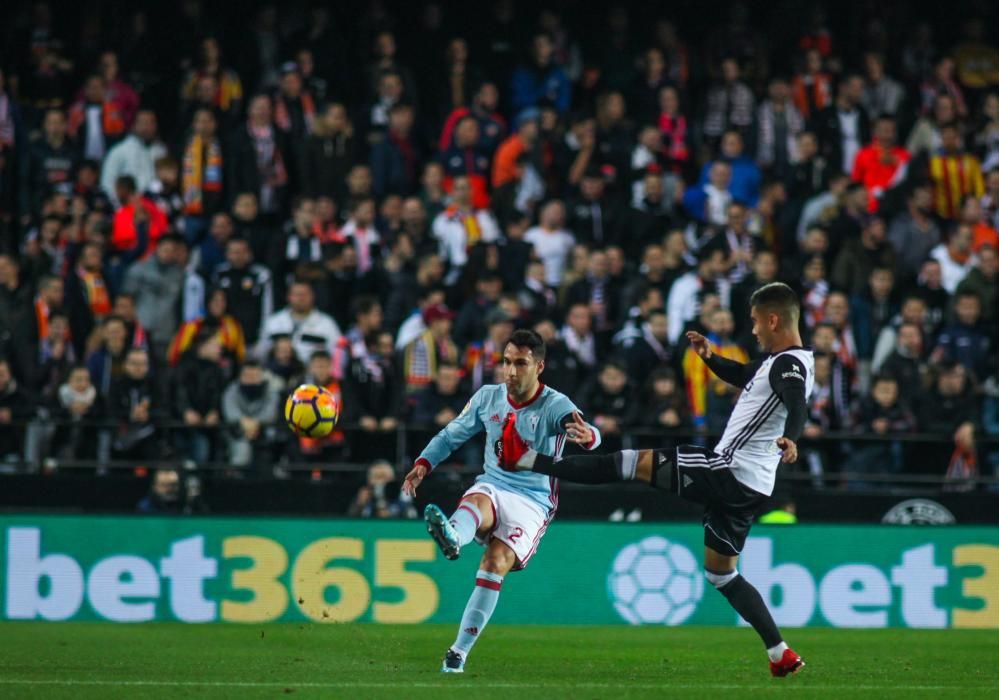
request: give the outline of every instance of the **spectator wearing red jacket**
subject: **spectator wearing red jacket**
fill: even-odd
[[[900,183],[905,173],[905,168],[911,157],[909,152],[896,144],[897,130],[895,120],[889,116],[882,116],[876,122],[873,141],[858,152],[853,168],[852,179],[864,185],[868,193],[868,211],[872,213],[877,211],[880,200],[885,192]]]
[[[115,184],[116,196],[122,205],[115,211],[112,228],[111,246],[115,251],[132,254],[137,258],[145,258],[154,250],[157,240],[168,231],[168,222],[165,214],[149,199],[138,194],[134,178],[130,176],[123,176],[118,178]]]

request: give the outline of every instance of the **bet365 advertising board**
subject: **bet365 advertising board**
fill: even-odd
[[[473,583],[481,549],[471,544],[457,562],[446,561],[426,535],[422,522],[329,520],[30,516],[0,516],[0,597],[3,620],[181,621],[190,623],[343,622],[405,623],[457,622]],[[755,526],[743,554],[739,570],[761,590],[781,626],[999,628],[999,527],[800,526]],[[554,522],[526,570],[507,576],[494,623],[740,625],[736,614],[702,577],[702,531],[698,525],[564,523]]]

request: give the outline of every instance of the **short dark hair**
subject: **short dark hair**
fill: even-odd
[[[317,350],[310,355],[309,360],[311,362],[318,359],[323,360],[331,360],[332,358],[331,354],[325,350]]]
[[[796,293],[786,284],[779,282],[773,282],[758,289],[752,295],[750,305],[778,315],[782,323],[790,328],[796,328],[800,314],[800,304]]]
[[[873,379],[871,383],[872,389],[877,383],[888,382],[898,384],[898,380],[896,376],[892,374],[888,373],[881,373],[876,375]]]
[[[546,355],[546,344],[540,335],[533,330],[525,329],[521,329],[516,331],[512,334],[507,342],[519,348],[526,348],[531,351],[536,360],[544,360]]]
[[[116,186],[127,190],[132,193],[136,193],[137,189],[136,179],[130,175],[123,175],[116,178],[115,183]]]
[[[369,294],[362,294],[355,298],[352,304],[352,313],[355,318],[368,314],[376,307],[381,305],[377,296]]]

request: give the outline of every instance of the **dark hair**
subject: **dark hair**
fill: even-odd
[[[291,210],[294,212],[298,211],[306,202],[314,202],[313,198],[306,195],[298,195],[291,201]]]
[[[675,382],[677,379],[676,371],[672,368],[668,366],[662,366],[654,369],[650,376],[650,383],[661,380],[670,380]]]
[[[507,342],[519,348],[525,348],[530,350],[536,360],[540,361],[545,359],[546,353],[546,346],[544,341],[539,334],[532,330],[525,329],[521,329],[516,331],[512,334]]]
[[[39,289],[46,288],[54,282],[58,282],[62,283],[64,281],[60,276],[52,274],[43,274],[40,279],[37,286]]]
[[[380,305],[378,298],[374,295],[368,294],[362,294],[355,298],[352,304],[352,313],[355,318],[362,315],[366,315],[371,312],[374,308]]]
[[[627,367],[623,361],[615,358],[607,361],[602,364],[599,371],[601,373],[609,369],[615,369],[621,372],[627,376]]]
[[[698,266],[709,261],[717,254],[721,254],[726,257],[728,256],[728,250],[722,236],[715,234],[697,251],[696,256]]]
[[[360,207],[368,203],[375,204],[375,197],[368,195],[362,195],[357,198],[352,204],[349,210],[353,213],[360,209]]]
[[[887,373],[881,373],[876,375],[873,379],[871,383],[872,388],[877,384],[881,382],[891,382],[897,384],[899,383],[897,378],[895,375]]]
[[[123,175],[116,178],[115,183],[116,187],[120,187],[125,189],[134,194],[137,190],[136,179],[130,175]]]
[[[329,352],[325,350],[317,350],[310,355],[309,360],[311,362],[318,359],[327,360],[331,360],[332,358]]]
[[[496,270],[490,268],[479,273],[476,283],[483,282],[487,282],[492,283],[497,281],[502,282],[503,278],[501,274]]]
[[[786,284],[779,282],[773,282],[760,288],[753,293],[750,302],[751,307],[761,308],[778,315],[784,325],[790,328],[796,328],[800,312],[800,304],[796,293]]]
[[[168,155],[158,158],[154,163],[154,168],[179,168],[179,162],[173,157]]]

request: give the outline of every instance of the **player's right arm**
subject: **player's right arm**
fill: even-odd
[[[748,383],[758,369],[756,363],[744,364],[719,356],[711,350],[709,341],[702,335],[694,331],[687,331],[686,336],[692,348],[712,371],[717,376],[725,382],[741,389]]]
[[[432,470],[469,439],[483,430],[484,426],[479,417],[478,410],[483,398],[482,396],[485,386],[473,395],[460,414],[451,421],[432,438],[416,460],[412,469],[404,479],[403,491],[413,496],[417,487]]]

